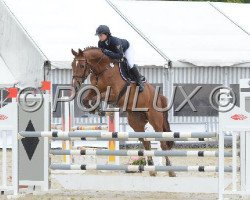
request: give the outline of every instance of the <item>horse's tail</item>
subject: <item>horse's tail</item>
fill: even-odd
[[[165,132],[171,132],[170,125],[168,121],[168,111],[166,111],[162,114],[164,115],[163,130]],[[168,100],[165,96],[161,95],[159,97],[161,102],[162,108],[167,108],[168,106]],[[171,149],[173,147],[174,143],[174,141],[167,141],[168,147]]]

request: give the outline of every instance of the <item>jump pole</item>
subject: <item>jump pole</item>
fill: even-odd
[[[70,131],[70,130],[72,126],[72,119],[71,106],[70,102],[62,102],[61,106],[62,116],[62,130],[66,131]],[[72,145],[71,146],[71,141],[67,140],[66,141],[62,141],[62,149],[64,150],[71,149]],[[63,161],[66,163],[70,164],[71,162],[71,156],[69,155],[64,155],[63,157]]]
[[[108,120],[108,131],[113,132],[119,132],[119,112],[111,112],[107,114]],[[108,149],[111,150],[119,150],[119,143],[118,141],[110,140],[108,145]],[[115,156],[109,156],[108,161],[109,164],[119,164],[119,157]]]
[[[73,118],[74,114],[73,113],[73,109],[72,102],[62,102],[61,111],[62,109],[62,130],[66,132],[72,131],[71,130],[73,122]],[[108,122],[108,131],[111,132],[119,132],[119,112],[111,112],[107,114]],[[119,150],[119,141],[112,140],[114,141],[108,141],[108,149],[111,150]],[[64,140],[66,141],[62,141],[62,149],[65,150],[72,149],[72,145],[71,140]],[[115,156],[109,156],[108,159],[108,163],[111,164],[119,164],[119,157]],[[63,155],[63,159],[64,163],[70,164],[72,160],[72,156],[70,155]]]

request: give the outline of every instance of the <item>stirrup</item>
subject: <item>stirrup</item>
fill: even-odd
[[[142,84],[137,84],[138,87],[139,85],[139,94],[141,91],[142,93],[144,89],[144,85]]]

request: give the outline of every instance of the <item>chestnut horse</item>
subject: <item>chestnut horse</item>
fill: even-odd
[[[72,64],[73,75],[72,81],[73,87],[78,91],[86,79],[90,74],[90,79],[91,85],[96,86],[99,90],[101,94],[101,99],[104,99],[108,86],[111,87],[109,102],[116,102],[116,107],[122,108],[125,100],[125,94],[119,95],[126,85],[126,83],[121,77],[118,65],[119,64],[117,60],[113,60],[104,54],[100,48],[96,47],[88,47],[83,50],[79,49],[78,52],[71,50],[74,57]],[[153,108],[153,102],[155,91],[155,89],[150,83],[144,83],[145,87],[143,92],[139,93],[136,108],[148,108],[148,111],[132,111],[134,98],[136,90],[136,85],[133,83],[130,84],[131,88],[129,95],[126,110],[128,117],[128,122],[135,132],[145,132],[145,125],[149,122],[153,127],[156,132],[170,132],[170,127],[167,119],[168,117],[167,112],[162,112],[158,111]],[[84,106],[87,106],[89,101],[96,101],[96,92],[92,90],[88,90],[83,101]],[[161,108],[167,108],[167,98],[159,94],[157,101],[157,106]],[[167,150],[171,149],[173,145],[173,141],[161,141],[161,146],[162,150]],[[143,143],[144,148],[147,150],[151,149],[150,141],[145,141],[140,139]],[[151,156],[147,156],[147,161],[148,165],[153,165],[153,160]],[[170,166],[171,164],[169,158],[165,156],[166,160],[166,165]],[[170,171],[168,176],[175,176],[175,172]],[[155,175],[156,173],[152,171],[151,175]],[[122,97],[117,100],[118,96]]]

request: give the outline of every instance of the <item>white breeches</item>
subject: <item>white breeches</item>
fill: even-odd
[[[132,44],[130,43],[129,47],[125,52],[125,56],[127,59],[129,66],[130,69],[133,68],[134,64],[135,64],[134,57],[135,53],[134,55],[134,49]]]

